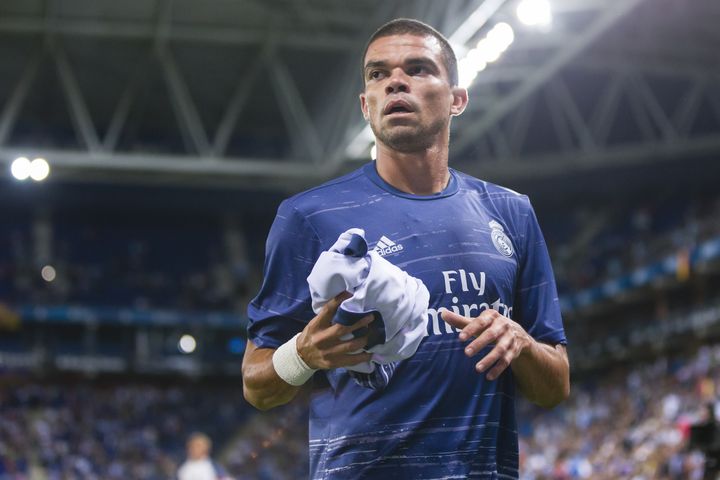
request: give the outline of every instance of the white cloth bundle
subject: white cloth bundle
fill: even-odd
[[[429,293],[422,281],[409,275],[374,251],[368,251],[363,229],[353,228],[341,234],[335,244],[327,251],[321,254],[308,278],[313,310],[318,313],[328,301],[344,291],[351,293],[352,297],[342,302],[333,321],[346,325],[351,325],[372,312],[376,318],[370,326],[370,340],[365,349],[373,354],[372,360],[346,368],[357,372],[370,373],[375,369],[373,363],[386,364],[409,358],[416,352],[421,340],[428,334],[426,328]]]

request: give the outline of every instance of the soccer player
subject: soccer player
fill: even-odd
[[[464,111],[468,101],[467,90],[458,87],[457,60],[447,40],[430,26],[414,20],[397,19],[381,27],[370,37],[363,59],[364,90],[360,95],[360,106],[377,139],[377,160],[349,174],[282,202],[268,237],[263,286],[249,306],[249,340],[243,364],[244,393],[248,401],[262,410],[290,402],[306,379],[311,382],[310,427],[310,477],[323,479],[446,478],[519,478],[515,401],[516,389],[541,406],[552,407],[569,396],[569,367],[556,287],[546,246],[528,197],[448,168],[450,120]],[[386,259],[424,282],[430,293],[426,335],[413,357],[395,364],[377,365],[371,374],[361,374],[342,368],[372,359],[368,352],[357,352],[367,341],[366,336],[344,341],[348,333],[369,324],[371,315],[349,328],[332,322],[334,313],[347,292],[330,301],[318,315],[313,312],[306,278],[320,254],[350,227],[364,228],[369,245]]]

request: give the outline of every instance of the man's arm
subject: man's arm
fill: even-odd
[[[267,348],[257,348],[252,341],[248,340],[242,364],[243,393],[246,400],[252,405],[261,410],[266,410],[287,403],[293,399],[300,388],[289,384],[280,378],[274,368],[272,359],[275,349]]]
[[[510,364],[520,390],[524,396],[541,407],[552,408],[568,398],[570,393],[569,364],[566,347],[560,344],[554,346],[538,342],[528,335],[532,344]]]
[[[462,342],[475,338],[465,347],[465,354],[470,358],[490,344],[495,344],[490,352],[477,362],[476,369],[479,373],[486,372],[487,380],[495,380],[510,365],[521,392],[531,401],[545,408],[552,408],[567,398],[570,392],[569,363],[566,350],[563,345],[552,346],[538,342],[523,329],[521,325],[493,310],[485,310],[477,317],[473,318],[461,316],[444,308],[441,313],[443,320],[461,330],[459,337]]]
[[[344,367],[368,361],[372,358],[372,354],[365,352],[356,353],[366,345],[368,340],[367,336],[362,336],[345,341],[340,339],[356,330],[365,327],[373,320],[373,315],[368,315],[350,327],[331,322],[341,302],[351,295],[343,292],[325,305],[319,314],[312,319],[297,338],[295,347],[300,357],[308,367],[314,370]],[[247,401],[260,410],[265,410],[288,403],[295,397],[301,387],[291,385],[283,380],[276,371],[273,362],[273,355],[277,349],[256,347],[252,341],[248,341],[242,364],[243,392]]]

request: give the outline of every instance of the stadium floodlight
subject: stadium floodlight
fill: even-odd
[[[45,159],[41,158],[35,158],[30,164],[30,177],[34,180],[39,182],[45,180],[48,176],[50,171],[50,167],[48,163]]]
[[[476,48],[482,58],[486,63],[490,63],[494,62],[500,58],[501,52],[497,45],[496,45],[487,38],[482,38],[478,43]]]
[[[41,270],[41,275],[43,279],[47,282],[51,282],[55,280],[56,276],[56,271],[52,265],[45,265]]]
[[[515,37],[513,28],[508,24],[504,22],[500,22],[493,27],[487,34],[487,40],[491,45],[502,53],[506,51],[513,42]]]
[[[487,60],[483,51],[477,48],[469,50],[465,57],[458,62],[459,79],[458,83],[461,88],[468,88],[473,81],[477,76],[479,72],[483,71],[487,65]]]
[[[466,55],[460,62],[464,64],[468,68],[473,70],[479,72],[485,69],[488,62],[486,56],[486,52],[482,49],[482,45],[480,48],[474,48],[468,51]]]
[[[188,354],[192,353],[196,350],[197,344],[196,340],[193,336],[188,334],[183,334],[178,343],[178,348],[180,352],[184,354]]]
[[[549,0],[523,0],[517,5],[516,13],[519,20],[524,24],[529,26],[546,27],[552,22],[552,9]]]
[[[22,181],[30,177],[31,171],[31,163],[28,158],[24,157],[18,157],[12,162],[11,167],[11,173],[15,179]]]
[[[458,86],[462,88],[468,88],[472,83],[479,73],[477,69],[473,68],[472,64],[469,62],[465,62],[461,60],[458,64],[459,76]]]
[[[497,61],[513,42],[515,37],[514,31],[510,25],[504,22],[497,24],[488,32],[486,36],[479,40],[474,48],[470,49],[463,58],[459,60],[458,64],[459,78],[459,87],[468,88],[479,73],[485,69],[489,63]]]

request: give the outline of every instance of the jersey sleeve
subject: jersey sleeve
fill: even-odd
[[[552,344],[566,344],[567,342],[562,321],[560,306],[556,284],[549,255],[546,244],[533,208],[528,201],[526,211],[521,213],[526,218],[523,236],[520,240],[522,247],[519,269],[519,280],[516,291],[516,299],[514,303],[514,320],[521,324],[537,341]]]
[[[267,238],[263,281],[260,291],[248,306],[248,338],[259,348],[277,348],[301,330],[315,315],[312,309],[307,277],[321,251],[318,235],[306,219],[289,201],[285,201],[280,206]]]

